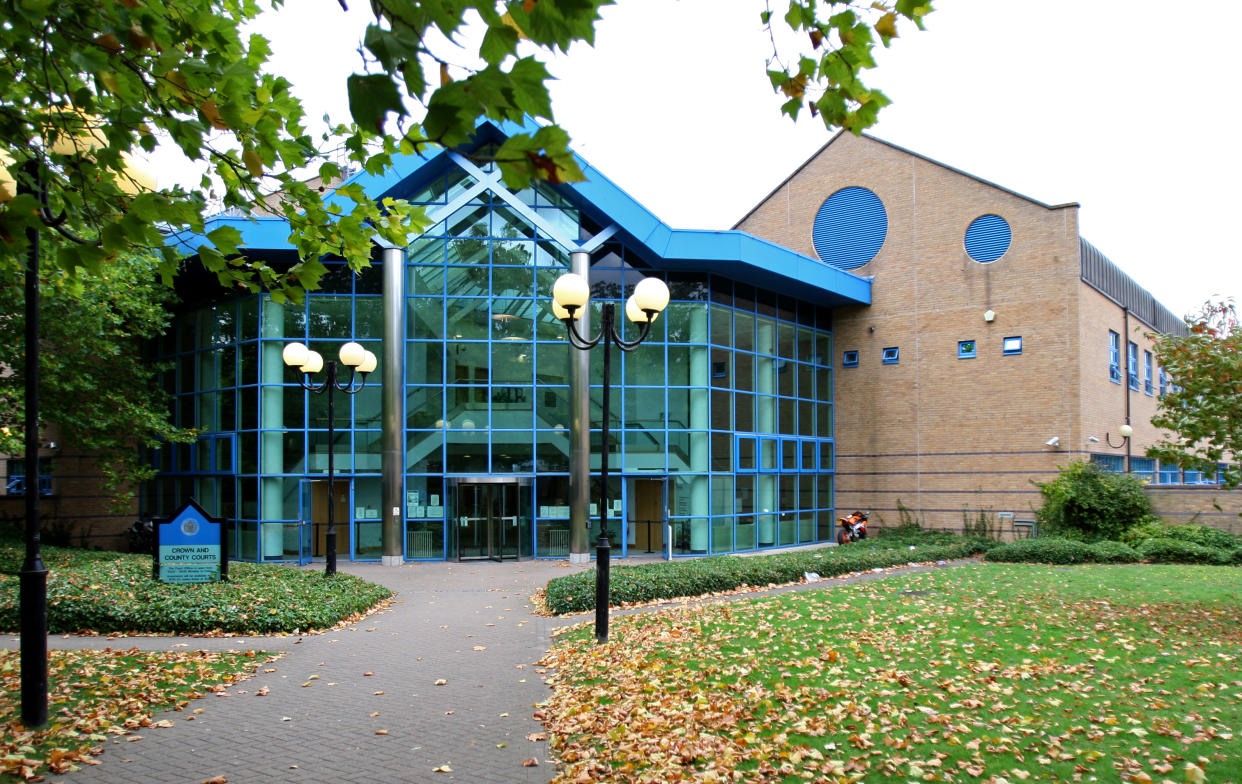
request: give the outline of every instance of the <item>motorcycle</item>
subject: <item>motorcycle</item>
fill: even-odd
[[[850,542],[854,542],[867,538],[866,526],[868,518],[865,513],[857,511],[850,515],[839,519],[839,526],[837,534],[837,544],[842,545]]]

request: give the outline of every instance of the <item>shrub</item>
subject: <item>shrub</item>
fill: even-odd
[[[1105,540],[1089,545],[1093,552],[1093,561],[1100,563],[1136,563],[1140,561],[1141,557],[1138,551],[1126,544],[1119,542]]]
[[[1151,563],[1225,565],[1236,563],[1237,551],[1233,549],[1211,548],[1180,539],[1170,538],[1153,538],[1140,543],[1136,549],[1145,560]]]
[[[626,566],[613,566],[610,576],[609,604],[614,605],[705,595],[748,586],[758,587],[797,582],[809,571],[829,577],[910,563],[964,558],[982,552],[983,548],[977,540],[956,538],[953,543],[936,545],[904,544],[893,546],[887,534],[883,541],[869,540],[844,546],[751,557],[719,556]],[[546,587],[546,604],[551,613],[560,614],[588,611],[595,608],[595,572],[590,570],[552,579]]]
[[[42,554],[48,570],[47,605],[49,631],[56,633],[96,632],[203,633],[217,630],[241,634],[269,634],[327,628],[352,615],[366,611],[392,594],[390,590],[341,572],[328,579],[323,573],[272,565],[231,562],[228,582],[193,584],[167,584],[151,579],[151,556],[45,547]],[[0,633],[19,629],[18,578],[3,568],[20,562],[22,555],[14,548],[0,548]]]
[[[1044,500],[1038,514],[1042,530],[1053,536],[1090,542],[1104,539],[1119,540],[1126,531],[1151,519],[1151,505],[1143,490],[1141,481],[1134,475],[1107,473],[1094,463],[1077,461],[1062,469],[1059,478],[1047,483],[1037,483]]]
[[[1164,524],[1158,519],[1151,519],[1143,522],[1129,529],[1120,537],[1120,541],[1131,546],[1136,546],[1141,542],[1150,539],[1168,537],[1171,527]]]
[[[1000,545],[990,549],[984,554],[988,561],[1057,564],[1068,564],[1087,563],[1095,561],[1096,555],[1091,546],[1076,540],[1057,537],[1037,537]]]

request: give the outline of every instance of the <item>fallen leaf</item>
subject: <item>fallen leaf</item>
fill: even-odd
[[[433,772],[452,772],[451,767],[447,764],[436,767],[437,768],[433,768]]]
[[[374,734],[377,735],[388,735],[389,731],[385,729],[381,729],[383,730],[376,730]]]
[[[530,758],[523,761],[522,765],[525,767],[534,767],[539,765],[538,760],[534,758]]]

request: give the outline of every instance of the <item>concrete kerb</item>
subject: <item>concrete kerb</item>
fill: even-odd
[[[260,650],[284,656],[222,693],[193,701],[185,710],[154,717],[173,720],[173,726],[108,740],[100,765],[55,778],[68,784],[197,784],[220,775],[232,782],[340,782],[388,780],[415,782],[548,782],[554,775],[541,725],[533,717],[534,705],[548,697],[548,689],[535,665],[550,645],[554,628],[588,621],[589,615],[551,618],[535,615],[531,595],[554,577],[591,568],[562,561],[530,561],[518,563],[421,563],[388,568],[375,564],[341,564],[341,570],[384,585],[396,592],[392,606],[355,624],[321,634],[279,637],[49,637],[49,649],[103,648],[153,650]],[[924,565],[723,596],[612,611],[616,616],[798,590],[828,588],[937,567]]]

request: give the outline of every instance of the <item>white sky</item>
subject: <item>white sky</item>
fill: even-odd
[[[1242,209],[1241,74],[1237,29],[1242,29],[1242,2],[1194,6],[1144,0],[1042,0],[1037,4],[986,0],[936,0],[924,33],[906,27],[867,79],[894,100],[869,133],[1048,204],[1079,202],[1081,233],[1179,316],[1196,310],[1208,297],[1242,296],[1242,254],[1232,235]],[[772,45],[757,23],[763,0],[622,0],[604,13],[594,49],[579,45],[550,67],[559,79],[552,87],[556,119],[571,133],[573,149],[674,228],[727,229],[831,137],[821,122],[808,116],[796,124],[781,115],[763,68]],[[344,79],[358,64],[356,49],[369,3],[357,0],[348,20],[335,0],[291,0],[278,26],[264,27],[277,53],[276,69],[291,79],[308,105],[308,116],[345,117]]]

